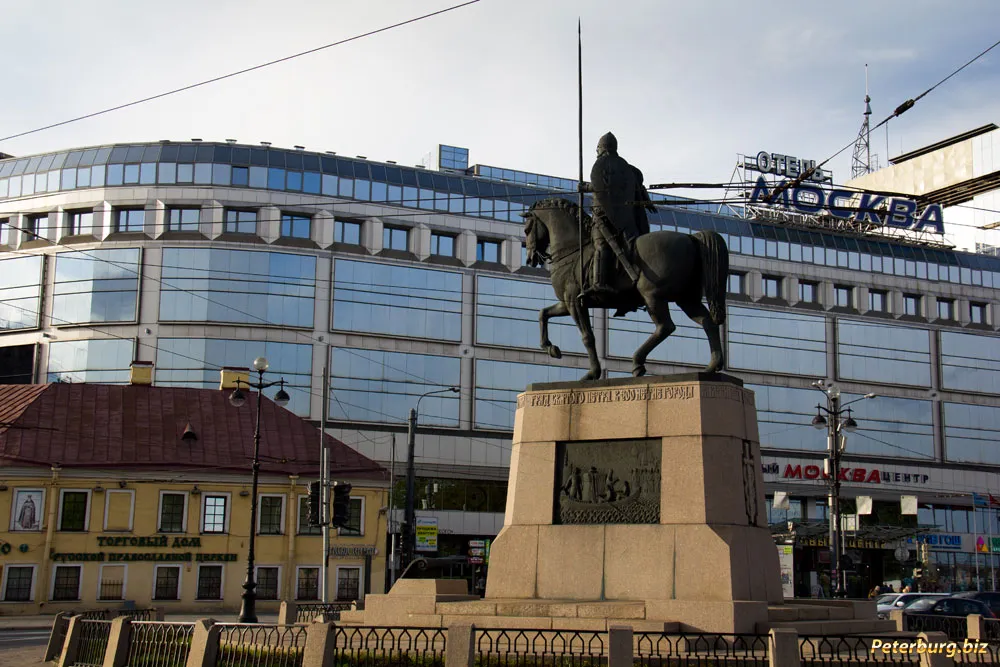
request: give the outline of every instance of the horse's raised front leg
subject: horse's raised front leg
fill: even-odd
[[[636,377],[645,375],[646,371],[645,363],[649,353],[671,334],[675,331],[676,327],[671,318],[668,301],[656,299],[654,295],[645,299],[648,313],[655,326],[654,332],[643,343],[636,351],[633,356],[633,365],[632,374]]]
[[[691,320],[702,326],[707,336],[710,345],[711,357],[709,364],[705,367],[705,372],[710,373],[719,372],[725,368],[725,360],[719,327],[712,318],[708,310],[700,300],[693,301],[677,302],[680,307]]]
[[[581,379],[586,380],[595,380],[601,378],[602,370],[596,347],[596,341],[590,320],[589,310],[580,306],[574,297],[571,305],[567,307],[570,313],[580,330],[583,342],[588,353],[590,364],[590,371]]]
[[[569,315],[569,311],[564,303],[560,302],[548,307],[541,309],[539,313],[539,318],[541,338],[540,347],[552,357],[556,359],[561,358],[561,350],[550,341],[548,333],[548,320],[553,317],[560,317]]]

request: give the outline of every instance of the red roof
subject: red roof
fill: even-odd
[[[230,391],[142,385],[52,384],[40,385],[0,385],[0,468],[30,465],[103,468],[114,467],[148,470],[180,470],[247,471],[251,470],[257,394],[248,392],[245,404],[238,409],[228,402]],[[318,473],[320,429],[264,397],[261,409],[260,471],[265,474],[314,474]],[[384,480],[388,477],[385,469],[333,437],[323,435],[330,457],[333,476]],[[188,423],[198,440],[181,440]]]

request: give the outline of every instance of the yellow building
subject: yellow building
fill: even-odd
[[[0,615],[31,614],[133,605],[162,608],[168,613],[235,612],[239,609],[248,556],[255,394],[240,408],[228,404],[226,391],[142,385],[48,384],[44,385],[0,385],[0,517],[8,517],[0,531]],[[320,430],[265,398],[262,403],[259,488],[255,563],[259,612],[276,611],[280,600],[318,600],[323,547],[319,528],[308,525],[308,483],[318,479]],[[334,530],[329,563],[329,599],[353,600],[384,589],[388,478],[384,469],[328,435],[324,437],[334,479],[352,483],[349,526]]]

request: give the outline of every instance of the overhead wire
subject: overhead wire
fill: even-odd
[[[73,123],[176,94],[258,70],[361,39],[456,10],[479,2],[481,0],[469,0],[458,4],[346,38],[317,47],[279,58],[263,63],[143,98],[40,127],[0,138],[1,142]]]

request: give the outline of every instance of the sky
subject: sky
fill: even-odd
[[[470,148],[470,162],[575,178],[578,170],[576,38],[578,17],[583,23],[584,165],[588,173],[598,137],[609,129],[617,135],[620,153],[644,172],[647,182],[729,182],[739,153],[755,154],[762,149],[821,161],[857,138],[864,108],[865,67],[868,63],[874,125],[1000,38],[1000,4],[994,0],[843,0],[837,4],[781,0],[753,3],[737,0],[597,2],[593,0],[483,0],[463,8],[213,84],[87,120],[1,142],[0,152],[22,155],[86,145],[159,139],[257,142],[416,164],[440,142]],[[51,0],[43,4],[0,0],[5,49],[0,138],[269,61],[451,6],[460,0],[195,1]],[[918,102],[914,108],[871,136],[872,150],[883,164],[890,157],[990,122],[1000,122],[1000,46]],[[838,183],[850,177],[850,147],[829,164]]]

